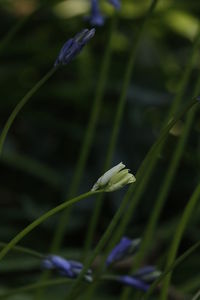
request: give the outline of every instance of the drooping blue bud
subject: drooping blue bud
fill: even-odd
[[[79,54],[82,49],[87,43],[94,35],[95,33],[95,29],[93,28],[91,29],[85,29],[80,32],[81,33],[76,34],[74,38],[69,39],[63,46],[61,49],[59,54],[54,64],[54,67],[57,67],[61,65],[65,65],[69,63],[77,54]]]
[[[129,255],[133,254],[138,250],[141,240],[142,239],[136,239],[132,240],[126,237],[122,237],[120,241],[113,249],[108,256],[106,261],[106,265],[108,266],[113,263],[123,259],[124,258]]]
[[[67,260],[59,256],[55,255],[48,255],[43,259],[42,264],[41,264],[44,269],[51,270],[56,270],[61,275],[70,278],[75,278],[79,275],[83,268],[83,267],[82,263],[75,261],[71,260]],[[92,281],[92,271],[89,269],[85,275],[85,279],[90,282]]]

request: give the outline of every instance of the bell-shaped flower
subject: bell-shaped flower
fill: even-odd
[[[76,34],[74,38],[69,39],[63,46],[61,49],[59,54],[54,64],[54,67],[57,67],[61,65],[65,65],[69,63],[76,55],[80,53],[82,49],[94,35],[95,33],[95,29],[93,28],[91,29],[85,29],[80,32],[81,33]]]
[[[123,187],[128,184],[132,183],[136,181],[136,179],[133,174],[129,173],[129,170],[124,167],[126,166],[122,163],[119,163],[119,164],[109,170],[100,177],[97,181],[92,188],[92,191],[101,190],[102,190],[106,192],[111,192],[119,189]]]

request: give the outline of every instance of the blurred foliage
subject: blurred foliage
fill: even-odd
[[[8,241],[27,224],[49,209],[65,200],[86,128],[94,97],[111,17],[115,11],[102,0],[102,9],[107,16],[105,26],[97,29],[96,36],[75,60],[61,69],[42,87],[18,116],[8,135],[3,155],[0,159],[0,217],[1,221],[0,232],[0,240]],[[137,60],[128,93],[124,117],[113,164],[123,161],[135,172],[160,131],[166,114],[176,92],[191,52],[192,44],[199,24],[200,10],[200,2],[193,0],[161,0],[142,38],[137,55]],[[19,100],[51,67],[63,43],[69,38],[86,26],[83,17],[89,13],[89,0],[48,1],[24,0],[1,0],[0,7],[0,82],[1,90],[0,113],[0,123],[1,129],[13,108]],[[122,0],[122,8],[118,16],[119,20],[118,29],[112,40],[113,53],[105,95],[96,134],[79,191],[88,191],[100,174],[110,137],[112,123],[125,69],[124,65],[128,55],[131,42],[134,38],[136,30],[144,18],[149,2],[145,0]],[[198,113],[174,182],[166,203],[155,238],[152,242],[152,252],[149,256],[150,263],[162,264],[175,224],[200,177],[200,137],[200,118]],[[171,132],[156,170],[126,234],[132,237],[142,236],[144,228],[172,154],[184,126],[184,119]],[[1,265],[0,272],[2,277],[0,288],[5,291],[5,286],[16,286],[36,281],[39,276],[39,264],[32,258],[11,254]],[[93,198],[76,205],[66,234],[63,251],[67,255],[74,255],[69,249],[74,248],[80,254],[80,248],[83,244],[88,222],[94,203]],[[196,253],[193,257],[189,258],[184,265],[175,272],[173,282],[183,291],[190,293],[196,292],[199,284],[192,286],[193,276],[198,279],[200,254]],[[45,253],[48,252],[53,231],[59,215],[48,220],[26,238],[22,244]],[[124,190],[107,195],[95,236],[94,246],[99,239],[117,208],[125,192]],[[200,204],[191,221],[184,238],[180,253],[199,238],[199,224]],[[183,102],[190,98],[200,68],[198,56],[190,81],[184,96]],[[64,287],[50,289],[47,296],[52,299],[60,293],[61,297],[65,291]],[[33,299],[33,296],[12,296],[12,299]],[[110,285],[115,296],[120,288]],[[105,298],[101,293],[96,299]]]

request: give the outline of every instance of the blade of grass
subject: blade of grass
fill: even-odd
[[[132,195],[134,188],[130,187],[127,192],[120,206],[117,211],[103,235],[92,254],[88,258],[82,271],[77,279],[72,286],[71,290],[67,296],[68,300],[74,299],[74,295],[80,284],[85,274],[95,258],[100,252],[105,245],[111,237],[113,231],[125,210],[129,201],[131,195]],[[195,99],[191,99],[193,100],[183,108],[175,117],[161,132],[158,138],[149,151],[139,169],[137,173],[139,177],[143,175],[147,166],[150,162],[153,156],[156,155],[161,143],[165,140],[170,130],[181,117],[194,105],[198,103],[199,105],[199,100]],[[128,209],[125,214],[129,213]],[[123,218],[124,221],[127,218]],[[136,177],[137,179],[137,174]],[[133,186],[136,184],[132,185]]]
[[[130,187],[131,191],[128,196],[126,195],[125,194],[125,198],[129,196],[131,197],[130,205],[129,206],[126,212],[126,217],[122,219],[120,224],[117,228],[116,232],[113,234],[112,239],[109,246],[110,250],[113,247],[120,238],[125,230],[130,220],[133,215],[134,208],[135,208],[140,198],[140,197],[144,190],[144,188],[148,180],[155,162],[155,158],[159,153],[160,149],[160,145],[162,145],[166,138],[169,131],[174,125],[181,117],[183,115],[190,109],[192,108],[194,104],[199,102],[197,101],[193,100],[188,104],[186,104],[185,108],[179,112],[173,120],[165,127],[164,127],[159,136],[157,140],[153,145],[140,166],[140,167],[136,174],[136,182],[132,188],[131,189]]]
[[[90,191],[80,195],[72,199],[68,200],[61,204],[48,211],[44,214],[31,223],[16,235],[0,252],[0,260],[2,260],[9,251],[11,251],[14,246],[20,241],[29,233],[39,225],[50,217],[68,207],[86,198],[99,193],[100,192],[102,192],[100,190],[98,191]]]
[[[188,202],[185,208],[181,217],[181,219],[178,225],[175,233],[173,239],[169,248],[167,261],[166,264],[166,269],[172,264],[174,263],[176,257],[177,251],[181,241],[183,235],[187,224],[194,210],[195,206],[197,202],[200,198],[200,183],[196,188]],[[169,285],[171,280],[172,272],[167,276],[166,275],[161,292],[160,299],[164,300],[167,299],[167,294]]]
[[[116,115],[115,116],[114,123],[109,144],[104,165],[103,172],[110,168],[117,141],[118,136],[121,124],[125,106],[128,89],[131,81],[131,77],[133,70],[136,58],[136,56],[140,40],[143,33],[154,10],[157,4],[158,0],[153,0],[150,6],[142,24],[141,25],[133,42],[126,68],[124,78],[123,84],[117,107]],[[100,214],[103,202],[103,195],[100,195],[98,198],[89,224],[84,247],[84,257],[86,257],[88,252],[91,247],[92,242]]]
[[[165,176],[156,200],[146,227],[140,250],[136,256],[133,266],[130,273],[133,273],[140,265],[142,261],[148,250],[148,248],[152,240],[154,232],[155,232],[159,217],[162,211],[162,209],[166,200],[171,186],[173,181],[186,144],[188,139],[189,134],[192,126],[197,106],[189,111],[186,119],[186,123],[182,132],[175,150]],[[131,292],[131,288],[125,288],[122,294],[121,300],[126,300]],[[193,96],[199,93],[200,87],[200,75],[194,89]]]

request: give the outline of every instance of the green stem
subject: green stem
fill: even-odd
[[[38,252],[31,249],[19,246],[16,246],[12,248],[14,249],[12,250],[26,254],[28,254],[35,257],[40,259],[44,257],[44,255]],[[1,242],[0,243],[0,247],[3,248],[7,245],[7,243]]]
[[[109,38],[106,44],[105,54],[104,55],[98,83],[95,97],[88,125],[85,136],[83,140],[83,143],[81,147],[80,154],[75,170],[70,187],[68,195],[69,198],[73,197],[77,192],[83,173],[93,141],[96,128],[98,120],[101,107],[101,103],[103,98],[107,81],[108,75],[108,70],[110,65],[110,61],[112,52],[112,38],[116,25],[116,21],[115,16],[112,20],[110,29]],[[51,247],[51,251],[57,251],[61,244],[65,231],[67,225],[69,221],[71,210],[63,212],[60,219],[54,234],[54,236]]]
[[[152,293],[160,282],[169,274],[178,266],[187,258],[195,251],[200,247],[200,241],[198,242],[192,246],[186,251],[173,263],[166,269],[156,281],[152,284],[147,293],[143,296],[142,300],[147,300]]]
[[[112,160],[117,141],[118,136],[121,124],[125,106],[127,94],[128,89],[131,81],[131,77],[133,70],[136,58],[136,56],[140,40],[146,26],[147,26],[149,18],[150,18],[157,4],[158,0],[153,0],[143,22],[140,29],[138,31],[133,43],[129,58],[127,64],[123,84],[120,95],[116,113],[115,118],[108,149],[106,157],[103,171],[106,171],[110,167]],[[84,251],[84,256],[86,256],[91,246],[93,238],[96,228],[101,211],[102,206],[103,202],[103,195],[101,195],[97,200],[90,222],[85,242]]]
[[[118,226],[117,230],[113,236],[113,241],[111,241],[111,247],[113,246],[123,233],[125,230],[130,220],[133,215],[134,208],[135,208],[141,196],[148,181],[150,174],[155,163],[155,157],[157,157],[159,153],[160,149],[160,144],[161,146],[164,142],[170,130],[183,115],[196,104],[200,101],[196,100],[192,101],[188,104],[186,104],[185,108],[183,108],[180,112],[176,114],[175,118],[162,130],[157,140],[150,149],[148,153],[140,166],[140,167],[136,174],[136,182],[132,188],[131,187],[132,191],[130,194],[132,198],[133,197],[131,201],[128,209],[126,213],[126,217],[121,220],[120,226]],[[127,195],[125,195],[126,199]]]
[[[200,197],[200,184],[199,184],[192,195],[188,203],[185,208],[180,221],[177,228],[173,239],[168,252],[168,256],[166,264],[166,268],[168,268],[174,261],[176,257],[177,251],[183,235],[187,224],[191,215],[193,212],[196,204]],[[171,277],[172,273],[166,277],[163,284],[163,285],[160,299],[163,300],[167,299],[167,295],[169,284],[170,286]]]
[[[161,212],[168,195],[170,188],[174,178],[181,158],[192,126],[197,106],[189,111],[187,116],[186,123],[184,126],[184,128],[170,163],[164,179],[159,192],[158,197],[155,202],[153,209],[146,227],[142,243],[139,251],[135,258],[133,267],[131,271],[132,274],[136,268],[137,269],[140,265],[152,240],[158,221]],[[131,290],[128,288],[123,291],[122,295],[121,300],[126,300],[128,297]],[[193,94],[195,95],[199,93],[200,83],[200,75],[198,79]]]
[[[110,251],[116,244],[119,239],[125,230],[129,222],[129,221],[133,214],[132,214],[134,209],[137,204],[142,192],[145,185],[149,177],[149,171],[150,173],[155,160],[153,159],[159,149],[160,145],[161,144],[165,141],[166,135],[166,131],[170,131],[170,127],[172,128],[174,125],[179,119],[190,107],[192,106],[187,104],[185,108],[179,113],[176,116],[167,127],[162,130],[162,134],[161,134],[156,142],[152,147],[147,155],[145,161],[142,168],[141,166],[136,175],[137,180],[135,184],[129,189],[130,193],[125,195],[125,198],[122,200],[128,203],[129,201],[130,195],[132,195],[134,190],[134,196],[129,206],[126,210],[126,217],[122,218],[120,225],[120,226],[117,227],[117,231],[112,235],[112,239],[107,248],[105,252],[104,258],[102,261],[102,267],[104,264],[104,262],[107,256]],[[130,290],[126,287],[126,292],[123,293],[122,297],[127,297],[129,294]],[[137,187],[137,183],[141,178],[143,179],[141,184]],[[99,273],[98,277],[99,276],[100,276],[103,270],[103,266]],[[92,287],[89,289],[94,290],[95,287]],[[195,102],[191,102],[191,104],[194,103]],[[140,169],[143,168],[143,170]],[[145,171],[146,168],[146,173]]]
[[[20,241],[29,233],[35,228],[50,217],[68,207],[88,197],[98,193],[102,191],[93,191],[95,192],[90,191],[88,192],[83,194],[70,200],[68,200],[61,204],[48,211],[40,217],[31,223],[15,236],[0,252],[0,260],[2,260],[5,255]]]
[[[33,88],[23,97],[15,107],[11,114],[10,115],[5,125],[4,126],[0,136],[0,155],[1,155],[6,137],[9,130],[17,115],[24,106],[28,101],[39,89],[55,72],[58,69],[53,67],[41,80],[37,82]]]
[[[86,262],[84,268],[75,282],[72,286],[72,288],[67,298],[69,300],[73,299],[75,293],[78,288],[80,283],[88,269],[91,265],[96,256],[97,256],[108,241],[111,237],[113,231],[121,217],[127,207],[130,197],[134,188],[130,187],[127,192],[121,204],[109,225],[107,229],[100,240],[95,249],[89,258]],[[183,108],[175,117],[162,131],[156,142],[154,144],[149,151],[140,168],[137,173],[139,177],[141,177],[147,168],[148,164],[150,163],[153,156],[156,155],[161,143],[166,139],[167,135],[170,130],[175,124],[185,113],[187,111],[194,105],[198,103],[199,105],[199,100],[195,100],[191,99],[193,100]],[[123,218],[124,221],[127,218]],[[127,210],[128,214],[129,210]]]
[[[196,300],[200,299],[200,289],[194,296],[191,300]]]

